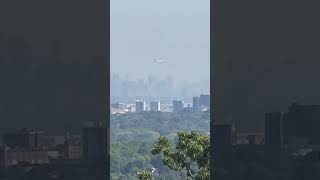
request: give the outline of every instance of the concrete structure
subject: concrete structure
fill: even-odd
[[[0,167],[5,168],[8,166],[7,159],[8,159],[8,155],[7,154],[9,153],[7,153],[10,148],[4,145],[3,145],[1,146],[0,147]]]
[[[150,102],[150,111],[157,112],[157,111],[161,111],[161,106],[160,101],[153,101],[155,102]]]
[[[71,137],[67,139],[66,140],[64,144],[64,157],[67,159],[81,159],[82,157],[82,148],[81,137]]]
[[[302,142],[303,140],[305,144],[314,145],[320,145],[320,130],[319,132],[320,126],[320,105],[301,105],[294,103],[289,107],[288,112],[288,118],[286,124],[285,122],[286,134],[286,140],[289,144],[298,141]]]
[[[2,139],[3,144],[4,144],[10,147],[11,148],[15,148],[17,147],[30,149],[41,148],[44,143],[44,135],[43,137],[44,132],[42,131],[31,130],[29,129],[24,128],[16,132],[11,132],[3,134]]]
[[[137,101],[136,104],[136,112],[142,112],[146,110],[146,102],[144,101]]]
[[[199,107],[202,109],[210,108],[210,95],[205,94],[201,94],[198,101],[199,101],[198,104],[199,102]]]
[[[14,149],[10,149],[10,148],[6,146],[2,146],[0,149],[0,166],[5,167],[7,167],[17,165],[22,163],[26,163],[34,165],[49,164],[49,159],[48,152],[45,150],[29,150],[18,148]]]
[[[195,110],[195,112],[199,110],[199,98],[197,97],[193,97],[193,106],[192,107],[194,112]]]
[[[82,150],[83,158],[87,161],[95,163],[105,162],[107,153],[106,145],[107,145],[106,139],[102,137],[106,136],[107,130],[106,128],[100,127],[84,127],[82,133]]]
[[[173,112],[177,112],[182,111],[184,107],[183,102],[183,101],[174,100],[173,103]]]
[[[216,147],[216,149],[222,150],[226,149],[230,149],[232,145],[236,144],[236,129],[234,125],[232,124],[217,124],[219,125],[215,125],[212,127],[213,129],[214,147]]]
[[[282,147],[283,142],[282,119],[282,113],[280,112],[274,112],[270,113],[266,113],[265,116],[265,145],[269,146],[278,147],[278,148]]]
[[[122,103],[116,102],[118,103],[113,103],[111,104],[111,108],[118,109],[124,109],[125,107],[126,106]]]

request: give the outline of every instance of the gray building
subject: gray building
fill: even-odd
[[[150,111],[155,111],[153,112],[161,111],[161,106],[160,101],[153,101],[155,102],[150,102]]]
[[[282,147],[283,138],[282,123],[282,113],[280,112],[273,112],[269,113],[266,113],[265,116],[265,145],[275,147]]]
[[[174,100],[173,103],[173,112],[175,112],[182,111],[184,107],[183,102],[183,101]]]
[[[217,124],[213,126],[213,131],[214,147],[218,148],[215,150],[223,150],[230,149],[236,142],[236,128],[234,124]]]
[[[146,110],[146,102],[144,101],[137,101],[136,104],[136,112],[142,112]]]
[[[193,108],[192,106],[193,110],[194,111],[198,111],[199,109],[199,98],[197,97],[193,97]]]
[[[44,141],[44,132],[42,131],[38,131],[24,128],[18,131],[14,132],[3,133],[2,140],[3,144],[11,148],[17,148],[17,147],[21,148],[32,149],[39,148],[43,145]]]
[[[47,150],[40,149],[36,149],[32,150],[33,149],[26,150],[28,149],[20,148],[10,149],[9,147],[5,146],[1,146],[0,149],[0,167],[6,167],[13,166],[17,165],[21,163],[25,163],[38,165],[49,164],[50,162]]]
[[[94,162],[98,163],[103,162],[106,160],[107,150],[107,130],[106,128],[98,127],[84,127],[82,131],[82,140],[83,148],[82,146],[83,158],[86,160],[90,162]]]
[[[201,94],[198,101],[199,105],[199,107],[204,108],[210,108],[210,95]]]
[[[125,105],[123,103],[115,102],[117,103],[113,103],[111,104],[111,108],[117,109],[121,109],[125,108]]]
[[[304,144],[315,145],[320,145],[320,130],[319,132],[320,124],[320,105],[300,105],[295,103],[290,106],[285,124],[285,141],[289,144],[296,144],[298,141]]]

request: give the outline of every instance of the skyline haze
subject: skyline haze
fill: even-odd
[[[128,76],[133,79],[138,79],[145,78],[150,75],[154,75],[163,78],[170,76],[177,81],[188,80],[193,81],[197,81],[205,79],[210,79],[210,15],[209,0],[193,1],[189,0],[185,1],[179,0],[173,2],[168,0],[159,1],[139,0],[134,2],[127,0],[123,0],[119,1],[111,0],[111,73],[116,73],[122,76]],[[152,61],[155,57],[159,59],[165,59],[167,62],[159,64]]]

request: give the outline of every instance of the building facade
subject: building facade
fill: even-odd
[[[44,133],[45,132],[41,131],[32,130],[24,128],[16,132],[11,132],[3,134],[2,139],[3,143],[11,148],[15,148],[17,147],[31,149],[39,148],[43,146],[44,142]]]
[[[150,102],[150,111],[156,112],[161,111],[161,108],[160,101],[153,101],[155,102]]]
[[[206,108],[210,108],[210,95],[205,94],[201,94],[198,101],[199,101],[199,105],[201,108],[202,109]]]
[[[283,137],[282,113],[280,112],[272,112],[270,113],[266,113],[265,116],[265,145],[269,146],[278,147],[282,147],[283,143]]]
[[[193,106],[192,107],[194,112],[195,110],[195,112],[199,110],[199,98],[197,97],[193,97]]]
[[[107,152],[106,145],[108,144],[106,138],[107,129],[103,127],[84,127],[82,131],[82,153],[84,160],[91,162],[95,162],[97,163],[104,162],[106,159]]]
[[[125,107],[126,106],[122,103],[116,102],[118,103],[113,103],[111,104],[111,108],[118,109],[124,109]]]
[[[49,159],[48,152],[45,150],[29,150],[20,148],[12,149],[6,146],[2,146],[0,149],[0,166],[5,167],[7,167],[22,164],[38,165],[49,164]]]
[[[285,124],[286,132],[286,142],[293,144],[296,144],[297,142],[298,141],[305,144],[312,145],[320,145],[320,130],[319,132],[320,124],[320,105],[301,105],[294,103],[289,107],[288,112],[287,118],[288,118]]]
[[[173,103],[173,112],[178,112],[183,110],[184,106],[183,101],[179,100],[174,100]]]
[[[146,110],[146,102],[144,101],[137,101],[136,104],[136,112],[142,112]]]

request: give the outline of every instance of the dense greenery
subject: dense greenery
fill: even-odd
[[[141,180],[154,180],[155,179],[152,173],[152,171],[146,171],[148,170],[144,171],[139,171],[138,174],[138,178]]]
[[[172,170],[184,172],[186,177],[190,179],[199,180],[209,180],[210,172],[210,141],[209,136],[205,135],[201,135],[195,130],[190,133],[186,132],[178,132],[178,143],[174,146],[172,142],[168,138],[164,137],[160,137],[158,141],[153,145],[152,152],[153,155],[160,155],[162,159],[164,165],[168,166]],[[139,180],[152,180],[154,176],[151,171],[143,171],[139,173]]]
[[[159,178],[168,180],[172,179],[182,179],[182,177],[186,177],[185,173],[173,171],[168,167],[164,166],[161,157],[153,155],[151,152],[153,144],[160,138],[166,137],[169,140],[176,143],[178,140],[177,132],[186,131],[190,132],[195,129],[201,134],[209,134],[209,122],[210,116],[209,112],[194,112],[172,113],[167,113],[161,112],[157,113],[147,112],[143,113],[132,113],[120,115],[112,115],[111,120],[111,175],[113,180],[131,180],[138,179],[141,175],[137,174],[138,171],[146,169],[153,169]]]
[[[187,176],[193,179],[200,180],[209,180],[210,156],[210,140],[209,136],[205,135],[201,135],[195,130],[190,133],[184,132],[178,132],[178,141],[176,146],[174,147],[172,143],[170,142],[168,138],[164,137],[160,137],[157,143],[153,147],[152,154],[157,155],[161,155],[163,163],[171,169],[178,171],[182,171],[185,170]]]

